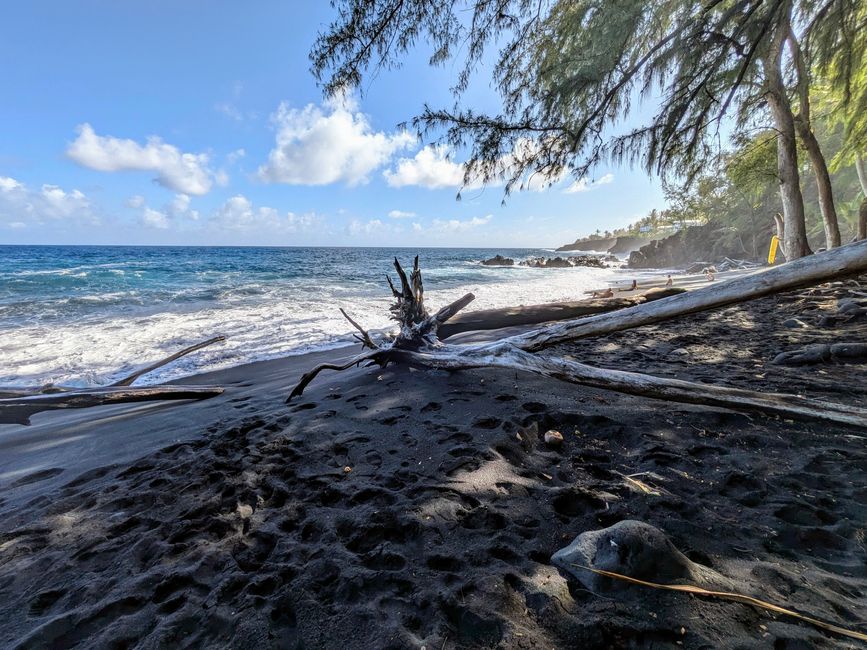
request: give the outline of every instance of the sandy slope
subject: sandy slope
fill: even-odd
[[[31,429],[0,429],[3,480],[0,499],[0,646],[5,647],[291,647],[320,648],[489,647],[857,647],[812,628],[742,606],[632,588],[618,595],[589,593],[550,566],[549,556],[579,533],[631,518],[661,527],[692,560],[714,567],[748,592],[851,627],[867,619],[867,454],[865,433],[661,403],[497,371],[447,373],[393,368],[322,376],[296,404],[282,403],[298,371],[298,359],[257,364],[198,379],[228,384],[227,395],[204,403],[43,415]],[[766,365],[775,353],[812,340],[864,338],[865,323],[848,323],[835,330],[781,330],[776,323],[805,308],[791,296],[564,347],[551,352],[683,378],[786,389],[851,403],[865,403],[865,366],[785,370]],[[552,452],[530,431],[555,427],[565,435],[565,449]],[[644,494],[621,475],[639,473],[659,495]]]

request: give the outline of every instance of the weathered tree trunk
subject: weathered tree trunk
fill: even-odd
[[[779,213],[774,213],[774,221],[776,234],[781,243],[784,241],[785,233],[785,226],[783,218],[783,215]],[[782,254],[785,256],[784,250]]]
[[[830,176],[825,159],[822,153],[818,142],[811,128],[802,121],[797,119],[798,131],[809,157],[815,174],[819,200],[820,210],[822,214],[827,249],[838,247],[841,243],[841,238],[836,210],[834,202]]]
[[[786,258],[791,261],[811,253],[806,234],[805,214],[797,163],[797,151],[794,119],[782,75],[782,63],[783,47],[788,31],[788,18],[779,22],[774,28],[768,52],[763,62],[763,66],[766,79],[766,98],[774,120],[777,132],[778,170],[781,197],[783,205],[784,237],[781,243]],[[786,16],[790,15],[791,7],[787,5]]]
[[[855,159],[855,165],[857,174],[862,191],[866,199],[867,197],[867,166],[865,163],[861,154],[856,154]]]
[[[857,237],[858,240],[862,240],[867,239],[867,170],[863,159],[860,154],[856,154],[855,161],[856,169],[864,198],[860,204]]]
[[[867,196],[862,201],[859,208],[859,216],[857,238],[859,240],[867,240]]]
[[[516,347],[528,351],[537,351],[569,340],[603,335],[758,298],[804,286],[813,285],[867,271],[867,241],[849,244],[839,248],[698,289],[682,294],[617,311],[560,323],[508,338]]]
[[[790,24],[788,40],[797,73],[797,84],[800,110],[794,121],[797,132],[806,150],[814,172],[818,193],[820,209],[823,219],[826,243],[828,249],[840,246],[841,240],[838,219],[834,201],[830,175],[826,161],[812,127],[809,92],[809,72],[799,45]]]

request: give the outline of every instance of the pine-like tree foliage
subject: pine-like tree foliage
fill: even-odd
[[[526,184],[534,174],[552,182],[569,173],[581,178],[602,160],[637,164],[652,172],[690,177],[722,147],[721,123],[726,116],[745,123],[761,112],[763,97],[762,61],[775,26],[788,17],[792,4],[810,61],[820,65],[857,103],[864,74],[861,56],[840,53],[864,36],[853,33],[865,13],[858,0],[533,0],[334,0],[339,15],[310,52],[314,72],[330,93],[359,85],[365,70],[398,66],[404,53],[423,42],[432,48],[432,65],[459,58],[463,62],[454,90],[456,103],[450,108],[426,108],[413,122],[421,134],[437,133],[441,140],[470,152],[465,181],[505,179],[507,192]],[[463,93],[480,66],[493,66],[493,81],[503,100],[498,114],[484,114],[462,104]],[[627,128],[638,102],[653,102],[653,117],[635,128]],[[493,64],[485,52],[496,48]]]
[[[867,155],[867,3],[862,0],[826,0],[805,2],[805,10],[800,19],[808,36],[804,43],[805,55],[822,83],[820,107],[825,117],[829,118],[832,125],[842,127],[844,136],[842,149],[835,158],[833,167],[838,168],[845,164],[851,164],[854,154]]]

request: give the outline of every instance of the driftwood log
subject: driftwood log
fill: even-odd
[[[166,400],[192,400],[205,399],[221,394],[224,388],[213,386],[158,385],[132,388],[131,384],[141,377],[181,357],[215,343],[224,341],[226,337],[218,336],[184,349],[135,372],[108,386],[89,388],[68,387],[51,385],[35,388],[0,388],[0,424],[30,424],[30,416],[41,411],[92,407],[111,404]]]
[[[394,265],[401,283],[399,291],[388,277],[395,301],[390,310],[401,328],[392,342],[376,343],[362,327],[350,319],[367,351],[342,364],[323,364],[308,371],[291,392],[289,400],[302,394],[307,385],[323,370],[344,370],[362,363],[382,365],[395,362],[440,369],[463,369],[496,367],[534,373],[572,383],[597,387],[609,390],[677,402],[721,407],[736,410],[867,428],[867,409],[836,404],[789,394],[767,393],[657,377],[646,374],[594,367],[566,359],[532,354],[557,344],[585,337],[603,335],[746,301],[801,287],[814,285],[867,271],[867,240],[792,261],[787,264],[678,295],[616,311],[550,325],[491,343],[461,346],[444,344],[437,336],[438,328],[475,298],[471,293],[430,316],[424,308],[422,279],[417,256],[409,279],[396,258]]]

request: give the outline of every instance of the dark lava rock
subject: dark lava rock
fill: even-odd
[[[513,259],[504,257],[498,254],[493,257],[488,259],[481,262],[482,265],[491,266],[513,266],[515,262]]]
[[[662,531],[646,523],[633,520],[624,520],[608,528],[582,533],[568,546],[554,553],[551,560],[553,564],[576,578],[588,589],[595,592],[625,588],[628,583],[611,579],[579,567],[587,567],[608,571],[647,581],[666,583],[681,582],[701,582],[706,570],[694,563],[678,550]]]

